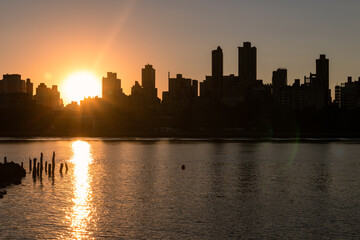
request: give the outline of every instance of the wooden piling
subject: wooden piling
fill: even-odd
[[[43,154],[41,151],[40,162],[40,174],[42,174],[43,168]]]
[[[52,162],[52,174],[54,174],[55,168],[55,151],[53,151]]]
[[[33,168],[33,170],[32,175],[34,179],[36,178],[36,174],[37,170],[35,165]]]
[[[69,172],[68,171],[68,166],[66,162],[65,164],[65,173]]]
[[[48,164],[48,175],[51,176],[51,164]]]
[[[7,162],[7,157],[4,157],[4,164],[8,163]]]
[[[37,163],[37,158],[34,158],[33,161],[33,172],[36,167]]]
[[[32,161],[30,157],[29,159],[29,172],[33,171],[32,170]]]
[[[64,166],[63,163],[61,163],[60,168],[60,174],[62,174],[63,166]]]
[[[23,168],[23,162],[21,162],[21,168]]]
[[[47,172],[47,167],[48,165],[46,160],[45,165],[45,172]]]
[[[38,177],[40,173],[40,164],[38,161],[37,166],[37,172],[36,173]]]

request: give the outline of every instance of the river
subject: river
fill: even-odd
[[[294,239],[327,239],[332,238],[351,239],[360,238],[360,150],[358,141],[278,140],[268,141],[186,139],[152,139],[50,138],[34,138],[30,139],[0,139],[0,157],[7,156],[8,161],[24,162],[24,168],[29,172],[28,158],[40,158],[40,153],[44,152],[44,161],[51,161],[52,151],[56,152],[56,169],[53,178],[46,175],[34,178],[28,173],[20,185],[7,187],[7,194],[0,201],[0,239],[157,239],[161,238],[190,239],[249,239],[253,238]],[[66,162],[70,171],[60,174],[59,165]]]

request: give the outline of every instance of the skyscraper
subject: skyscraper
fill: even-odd
[[[257,78],[257,55],[256,57],[257,52],[256,47],[251,47],[251,43],[249,42],[244,42],[242,47],[238,47],[238,71],[239,77],[241,81],[255,81]]]
[[[331,99],[331,93],[329,89],[329,59],[327,59],[325,54],[321,54],[319,58],[320,59],[316,59],[316,78],[317,84],[323,91],[324,97],[324,106],[327,106],[329,103]]]
[[[212,51],[212,75],[213,79],[220,80],[222,80],[221,79],[223,75],[223,54],[222,50],[220,46],[218,46],[217,49]]]
[[[102,97],[104,100],[105,101],[109,103],[114,103],[115,99],[122,93],[121,84],[121,80],[119,79],[117,79],[117,73],[108,72],[107,75],[107,77],[103,77],[102,82]]]
[[[319,58],[320,59],[316,59],[316,77],[319,85],[325,89],[329,90],[329,59],[327,59],[325,54],[321,54]]]
[[[222,50],[220,46],[218,46],[217,49],[212,51],[212,73],[211,80],[209,83],[209,87],[208,85],[210,95],[213,99],[220,100],[221,98],[222,87],[223,73],[223,54]]]
[[[142,69],[142,86],[144,94],[144,97],[150,101],[154,101],[156,102],[158,101],[157,94],[157,88],[155,88],[155,70],[152,65],[148,64]]]
[[[155,87],[155,70],[152,65],[148,64],[144,66],[146,67],[142,69],[142,87],[145,89],[154,89]]]

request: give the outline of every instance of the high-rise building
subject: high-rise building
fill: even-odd
[[[32,89],[27,87],[32,85],[29,78],[27,81],[21,79],[21,75],[19,74],[5,74],[4,73],[3,78],[0,82],[0,92],[3,93],[27,93],[29,90],[29,94],[30,94],[30,90],[32,90]],[[31,95],[32,97],[32,93],[31,91]]]
[[[325,54],[321,54],[319,58],[319,59],[316,60],[316,75],[317,83],[322,90],[323,88],[324,94],[323,93],[324,96],[324,105],[327,106],[331,101],[331,93],[329,87],[329,59],[327,59]]]
[[[45,84],[46,83],[40,83],[36,90],[35,100],[36,104],[38,104],[46,107],[50,107],[55,110],[59,110],[63,106],[62,101],[60,98],[60,93],[56,85],[53,85],[52,88],[48,88]]]
[[[155,87],[155,70],[152,65],[148,64],[144,66],[146,67],[142,69],[142,87],[145,89],[154,89]]]
[[[238,71],[239,77],[241,81],[255,81],[257,78],[257,52],[256,47],[252,47],[250,42],[244,42],[242,47],[238,47]]]
[[[274,70],[272,76],[272,81],[273,89],[275,90],[287,85],[287,69],[278,68],[275,72]]]
[[[181,109],[181,110],[185,109],[189,107],[193,104],[195,100],[198,95],[198,81],[183,77],[182,74],[177,74],[175,78],[169,78],[169,88],[168,92],[163,92],[163,103],[169,107],[170,109],[175,111]]]
[[[214,80],[218,80],[221,81],[221,79],[223,76],[223,54],[222,50],[220,46],[218,46],[217,49],[212,51],[212,76]]]
[[[155,70],[152,65],[148,64],[142,69],[142,85],[144,96],[147,99],[151,101],[157,101],[157,89],[155,86]]]
[[[20,74],[5,74],[0,82],[0,107],[7,108],[11,108],[22,107],[26,105],[31,104],[33,97],[33,83],[31,83],[30,79],[22,80]]]
[[[328,90],[329,88],[329,59],[327,59],[325,54],[321,54],[319,58],[320,59],[316,59],[316,78],[319,85],[324,89]]]
[[[33,82],[32,84],[29,78],[27,78],[26,81],[26,91],[27,95],[31,98],[33,97]]]
[[[207,89],[208,93],[207,94],[210,98],[215,99],[220,102],[222,89],[223,73],[223,54],[222,50],[220,46],[218,46],[217,49],[212,51],[212,76],[208,78]]]
[[[114,103],[122,92],[121,84],[121,80],[117,78],[117,73],[108,72],[107,75],[107,77],[103,77],[102,82],[102,97],[106,103]]]

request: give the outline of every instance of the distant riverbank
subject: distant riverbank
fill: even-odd
[[[335,141],[343,139],[360,139],[360,133],[352,132],[341,133],[331,132],[314,132],[312,133],[308,132],[304,133],[298,132],[276,132],[278,133],[259,131],[250,131],[246,130],[242,131],[235,131],[227,130],[225,131],[196,131],[192,132],[186,131],[139,131],[105,132],[83,132],[79,131],[63,132],[56,132],[52,131],[42,132],[0,132],[0,137],[5,138],[35,138],[39,137],[54,138],[72,138],[80,137],[103,138],[163,138],[178,139],[182,138],[197,139],[227,139],[250,140],[260,140],[264,141],[269,140],[269,141],[278,139],[285,140],[303,140],[322,139],[331,141]]]

